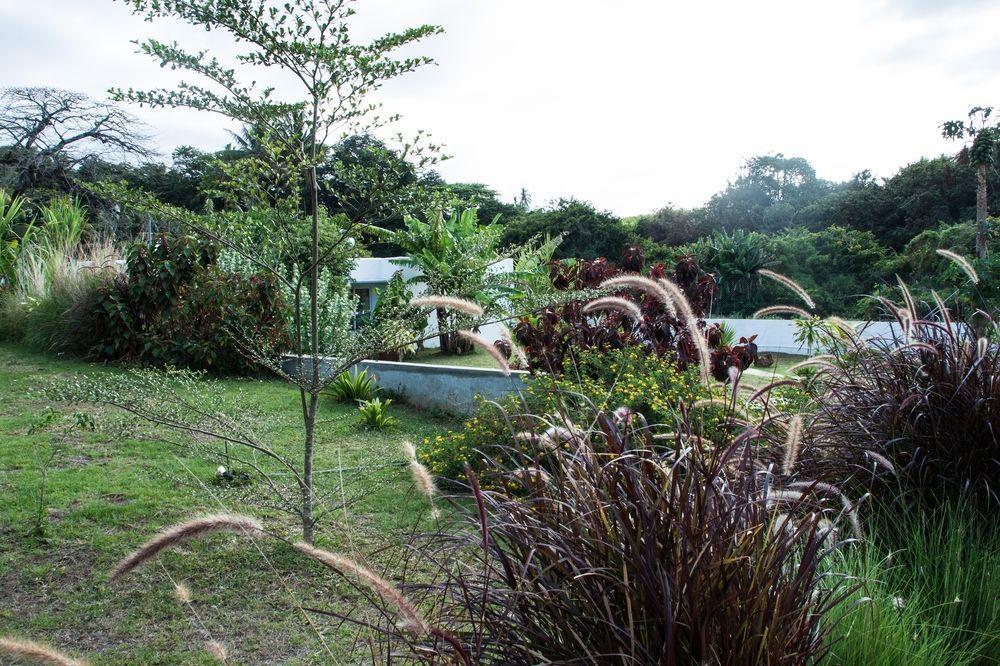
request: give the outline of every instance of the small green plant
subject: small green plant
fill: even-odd
[[[370,400],[360,401],[359,406],[359,411],[362,417],[362,424],[367,428],[373,430],[378,430],[386,428],[394,424],[395,419],[388,414],[388,409],[392,402],[390,399],[383,400],[377,397]]]
[[[375,385],[372,377],[365,370],[359,371],[345,371],[338,375],[330,387],[329,391],[338,401],[347,402],[359,402],[370,401],[378,395],[378,389]]]

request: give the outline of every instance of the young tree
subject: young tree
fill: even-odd
[[[355,336],[338,347],[339,357],[327,362],[320,344],[320,275],[325,261],[369,227],[366,223],[339,219],[336,233],[324,241],[321,232],[328,217],[319,202],[318,168],[327,153],[322,146],[340,134],[365,134],[394,120],[380,116],[371,95],[387,81],[409,73],[432,61],[425,57],[396,57],[398,50],[442,31],[438,26],[425,25],[387,34],[368,43],[357,43],[352,39],[351,18],[355,13],[353,0],[290,0],[280,5],[266,0],[122,0],[145,19],[174,18],[208,30],[228,33],[240,49],[236,59],[247,70],[281,70],[294,84],[297,92],[282,100],[274,88],[263,88],[207,53],[186,51],[180,45],[151,39],[139,44],[140,51],[166,67],[197,75],[197,82],[181,82],[175,89],[112,90],[113,98],[152,107],[190,108],[218,114],[255,129],[255,155],[225,166],[228,182],[223,193],[231,210],[206,218],[162,204],[151,197],[118,189],[117,196],[127,206],[169,219],[208,236],[252,266],[275,275],[292,295],[292,342],[299,360],[295,372],[283,374],[299,387],[303,422],[303,453],[301,469],[280,461],[292,470],[301,497],[296,512],[301,520],[303,538],[311,542],[316,517],[313,466],[319,397],[328,382],[321,375],[321,364],[329,362],[338,367],[348,367],[400,335],[386,330]],[[304,261],[294,249],[295,231],[304,221],[309,229],[309,248]],[[422,168],[436,159],[413,142],[403,152]],[[343,182],[367,182],[365,170],[346,167],[338,175]],[[257,358],[260,362],[282,373],[279,359]],[[295,264],[290,274],[282,265],[291,260]],[[252,344],[247,343],[247,353],[254,354]],[[378,182],[367,187],[377,193]],[[247,225],[259,230],[247,234]]]
[[[957,120],[949,121],[942,124],[942,134],[945,138],[972,141],[960,152],[959,159],[974,166],[976,170],[976,231],[975,248],[977,257],[984,258],[988,255],[988,243],[989,233],[987,217],[987,169],[996,163],[997,154],[1000,149],[1000,128],[990,120],[993,111],[993,107],[974,107],[969,112],[967,121]]]

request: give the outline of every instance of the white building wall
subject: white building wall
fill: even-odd
[[[351,280],[356,287],[368,287],[374,290],[383,288],[388,282],[396,271],[402,271],[404,280],[408,281],[418,275],[418,271],[412,268],[393,263],[394,259],[399,260],[405,257],[391,257],[387,258],[357,258],[355,268],[351,274]],[[487,340],[492,341],[500,337],[500,329],[498,325],[491,324],[481,327],[480,332]],[[490,268],[491,272],[498,273],[509,273],[513,271],[513,260],[505,259]],[[409,285],[415,297],[426,292],[426,287],[421,283]],[[437,324],[436,314],[432,312],[428,319],[428,333],[435,331]],[[439,347],[439,341],[436,337],[425,341],[424,346],[434,348]],[[374,297],[370,306],[374,307]]]

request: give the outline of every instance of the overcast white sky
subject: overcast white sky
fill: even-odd
[[[668,203],[697,206],[733,178],[746,157],[772,152],[808,157],[822,177],[840,181],[867,167],[883,177],[914,159],[955,149],[939,138],[939,123],[965,114],[969,106],[994,104],[1000,78],[1000,2],[985,0],[772,0],[707,2],[658,0],[361,0],[357,6],[363,32],[373,34],[425,22],[441,24],[447,33],[428,42],[424,51],[439,63],[386,88],[382,100],[387,110],[404,114],[405,127],[427,129],[455,156],[439,167],[446,180],[487,183],[509,199],[525,186],[538,204],[560,196],[578,196],[624,216],[649,211]],[[151,36],[229,53],[224,36],[176,25],[145,23],[113,0],[0,0],[0,86],[43,85],[74,89],[99,97],[111,86],[149,87],[170,82],[170,75],[136,53],[129,40]],[[179,144],[216,149],[228,140],[223,124],[209,113],[133,110],[153,127],[160,150],[167,156]]]

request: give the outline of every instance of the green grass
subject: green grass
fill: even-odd
[[[290,517],[241,502],[238,491],[227,491],[213,484],[218,461],[192,455],[184,440],[148,429],[115,434],[116,413],[93,408],[88,410],[109,428],[71,434],[53,457],[47,476],[43,535],[34,534],[40,478],[38,454],[48,454],[54,435],[28,432],[50,406],[67,415],[82,408],[50,403],[33,391],[78,374],[117,373],[121,370],[35,355],[20,348],[0,345],[0,600],[0,634],[15,634],[46,642],[100,664],[169,663],[211,663],[201,644],[209,638],[223,642],[237,663],[303,663],[358,662],[353,630],[310,615],[314,629],[304,620],[301,605],[340,610],[364,606],[345,585],[277,541],[261,542],[260,551],[237,537],[218,536],[165,555],[111,588],[106,582],[107,572],[124,556],[160,528],[200,512],[227,509],[261,516],[269,528],[294,539],[297,527]],[[356,407],[325,402],[320,415],[316,468],[361,467],[345,476],[342,490],[348,495],[363,491],[362,499],[318,526],[320,544],[364,558],[376,567],[389,561],[373,552],[390,545],[426,511],[426,502],[414,495],[398,444],[405,437],[417,442],[448,427],[448,423],[393,404],[398,425],[380,433],[363,430]],[[276,420],[272,446],[292,454],[298,450],[300,416],[297,391],[277,381],[223,380],[215,388],[225,396],[242,394]],[[173,581],[184,581],[194,592],[190,609],[173,600]],[[340,473],[321,475],[322,488],[340,494]]]
[[[493,358],[479,350],[475,350],[469,354],[457,355],[444,354],[437,349],[424,349],[418,351],[415,356],[405,359],[407,362],[437,365],[496,369],[497,365]]]
[[[834,569],[859,585],[857,591],[830,616],[834,644],[830,663],[869,666],[904,664],[947,664],[952,665],[995,664],[1000,662],[1000,538],[992,519],[966,506],[963,510],[943,509],[906,516],[878,513],[871,522],[875,530],[863,544],[846,547],[833,557]]]

